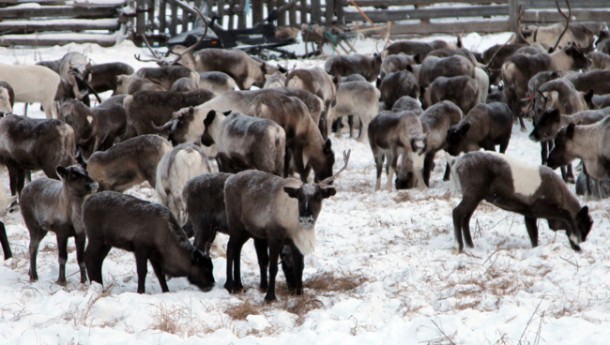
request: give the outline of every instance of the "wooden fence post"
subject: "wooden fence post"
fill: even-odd
[[[517,27],[518,9],[519,5],[518,0],[509,0],[509,27],[511,31],[516,32],[520,29]]]

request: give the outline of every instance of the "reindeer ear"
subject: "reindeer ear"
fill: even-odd
[[[216,113],[214,110],[210,110],[212,111],[209,111],[205,119],[204,120],[204,124],[206,127],[210,125],[213,122],[216,115]]]
[[[568,138],[572,138],[574,135],[575,128],[575,124],[573,123],[571,123],[567,126],[566,130],[566,134]]]
[[[298,198],[298,193],[299,189],[294,188],[290,187],[284,187],[284,191],[290,196],[288,197],[294,198]]]
[[[223,113],[226,117],[227,116],[230,115],[232,111],[230,110]]]
[[[406,70],[413,73],[413,69],[412,64],[411,66],[410,64],[406,66]]]
[[[57,174],[63,179],[66,177],[68,172],[67,169],[61,166],[57,166],[56,169]]]
[[[336,189],[331,187],[326,187],[328,188],[321,188],[320,192],[323,199],[328,198],[335,195],[336,193]]]
[[[413,57],[414,60],[416,64],[420,64],[421,62],[421,58],[420,54],[415,54]]]

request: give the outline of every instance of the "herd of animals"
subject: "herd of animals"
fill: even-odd
[[[552,230],[565,230],[572,248],[578,250],[592,228],[591,216],[565,184],[573,181],[569,168],[561,178],[551,168],[570,167],[572,159],[581,158],[588,179],[584,191],[590,193],[608,177],[610,153],[610,36],[607,31],[596,32],[578,24],[570,24],[565,31],[561,24],[536,28],[536,34],[515,34],[512,40],[479,53],[439,40],[427,43],[411,40],[397,41],[387,46],[382,54],[331,56],[321,66],[284,70],[238,50],[175,48],[173,60],[155,58],[160,66],[135,69],[122,62],[92,65],[84,55],[73,51],[56,61],[45,61],[32,65],[0,65],[0,160],[8,169],[11,194],[19,197],[20,210],[30,235],[30,280],[37,280],[36,260],[39,243],[50,230],[58,237],[59,283],[66,284],[67,239],[74,236],[81,279],[102,283],[102,263],[112,247],[135,252],[139,293],[145,292],[145,278],[149,261],[165,293],[168,289],[165,276],[184,276],[204,292],[215,286],[209,249],[218,231],[229,234],[225,288],[233,293],[241,290],[240,255],[243,244],[253,237],[260,269],[260,288],[266,290],[266,301],[274,300],[279,257],[291,292],[302,293],[303,256],[313,251],[316,239],[315,225],[324,200],[336,194],[333,182],[348,164],[349,152],[343,153],[343,166],[334,174],[335,156],[329,134],[349,120],[350,134],[359,129],[357,140],[370,143],[376,169],[375,190],[381,189],[382,167],[386,160],[387,190],[429,186],[437,152],[443,150],[457,157],[447,164],[444,179],[452,179],[463,195],[452,216],[459,253],[472,243],[468,220],[482,200],[523,215],[532,246],[538,245],[537,217],[547,219]],[[542,143],[542,165],[534,165],[503,155],[509,144],[514,120],[533,119],[532,139]],[[142,200],[121,192],[146,180],[157,192],[159,203]],[[14,102],[41,103],[47,118],[39,119],[12,114]],[[12,255],[3,225],[0,238],[6,259]],[[25,183],[29,171],[42,170],[47,177]],[[114,91],[114,95],[102,101],[97,93]],[[214,172],[209,161],[214,156],[220,172]],[[95,96],[99,103],[91,108],[89,96]]]

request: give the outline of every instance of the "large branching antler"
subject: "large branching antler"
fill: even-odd
[[[207,35],[208,29],[209,29],[209,25],[207,20],[203,13],[196,7],[194,9],[204,24],[205,26],[204,32],[200,38],[192,45],[180,53],[176,54],[178,55],[176,59],[172,62],[172,66],[178,63],[186,54],[188,54],[197,48],[202,41],[204,40]]]
[[[571,19],[571,6],[569,0],[565,0],[566,3],[568,8],[568,14],[566,15],[561,8],[558,1],[555,1],[558,11],[562,17],[566,19],[566,23],[564,28],[553,47],[553,51],[558,47],[559,43],[569,28],[570,23]]]
[[[161,57],[158,54],[152,47],[144,34],[141,35],[143,41],[148,49],[151,53],[152,57],[152,59],[142,59],[139,54],[134,54],[134,58],[138,61],[143,62],[155,62],[160,65],[164,64],[165,60]]]
[[[348,163],[351,153],[351,149],[343,152],[344,164],[342,168],[336,173],[334,175],[327,178],[317,183],[318,185],[323,186],[328,185],[334,181],[340,174],[342,172],[347,168]]]

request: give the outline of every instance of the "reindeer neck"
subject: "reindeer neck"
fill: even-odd
[[[603,133],[602,132],[603,127],[599,126],[599,122],[595,124],[589,125],[575,126],[574,133],[573,142],[578,144],[576,145],[572,144],[573,152],[581,159],[596,159],[602,150],[601,146],[602,142],[601,138]]]
[[[571,70],[574,64],[573,58],[569,57],[562,49],[557,51],[550,54],[552,70],[557,71],[566,71]]]

